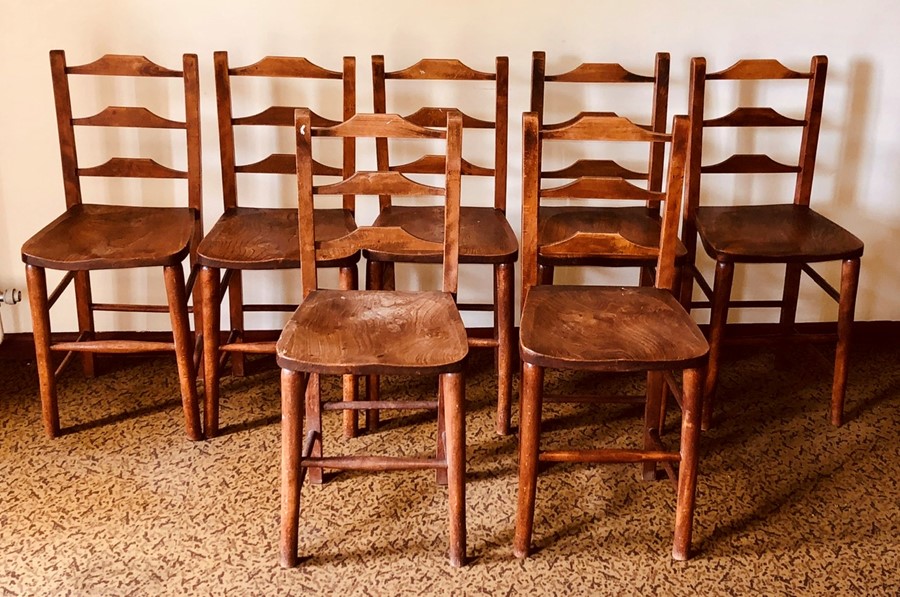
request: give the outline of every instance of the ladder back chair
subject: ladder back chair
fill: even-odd
[[[418,97],[412,93],[424,94],[429,87],[435,89],[439,81],[449,81],[454,89],[476,93],[491,83],[494,91],[493,119],[480,119],[463,113],[463,125],[471,139],[484,138],[478,131],[493,131],[493,165],[485,166],[463,159],[462,174],[473,179],[490,179],[493,185],[493,197],[487,200],[471,199],[467,193],[460,215],[460,264],[489,264],[493,269],[493,303],[459,302],[462,311],[490,311],[493,315],[493,338],[469,337],[470,346],[494,348],[497,369],[498,401],[496,428],[499,434],[508,434],[509,430],[513,363],[514,305],[514,269],[518,254],[518,241],[506,217],[507,185],[509,65],[507,57],[497,57],[495,72],[476,71],[456,59],[424,59],[403,70],[385,71],[384,56],[373,56],[372,61],[375,113],[388,112],[388,81],[392,81],[391,106],[412,102],[401,100]],[[389,193],[380,198],[381,211],[374,224],[388,226],[400,225],[426,238],[440,241],[442,208],[393,204]],[[392,253],[377,251],[367,251],[367,283],[372,287],[391,287],[393,283],[393,262],[436,263],[440,261],[440,252]],[[399,163],[396,150],[392,160],[387,139],[376,139],[377,168],[408,174],[441,174],[444,169],[443,161],[430,156],[418,161]],[[461,106],[438,107],[416,104],[418,110],[406,117],[420,126],[435,127],[444,126],[447,111]],[[378,394],[377,379],[370,379],[372,395]],[[377,426],[377,413],[372,413],[372,423]],[[470,142],[469,147],[480,146]]]
[[[641,284],[652,286],[655,259],[637,255],[581,253],[566,244],[577,231],[585,232],[592,226],[608,232],[611,225],[627,234],[633,239],[654,242],[659,238],[660,214],[658,204],[642,206],[621,206],[549,205],[540,207],[538,248],[539,270],[542,283],[553,284],[555,266],[594,265],[610,267],[636,266],[641,268]],[[650,99],[637,116],[614,111],[633,120],[640,118],[653,132],[666,133],[669,84],[670,54],[656,53],[653,74],[640,74],[628,70],[618,63],[583,63],[570,70],[557,74],[546,74],[546,52],[535,51],[532,58],[531,111],[537,113],[540,124],[546,123],[545,106],[549,102],[548,114],[559,113],[552,108],[563,98],[570,97],[575,89],[595,95],[605,94],[602,106],[591,105],[591,109],[610,109],[614,101],[609,96],[627,86],[650,92]],[[628,180],[641,181],[649,190],[658,191],[662,188],[664,170],[665,142],[650,143],[646,165],[637,170],[626,168],[618,160],[590,157],[597,152],[586,148],[566,167],[542,170],[541,179],[571,179],[585,175],[622,177]],[[686,250],[679,240],[676,246],[678,264],[683,260]],[[636,103],[615,102],[630,112]],[[566,120],[584,109],[564,114]],[[568,157],[575,153],[567,147],[563,154]]]
[[[445,126],[439,129],[422,127],[393,114],[358,114],[343,124],[319,129],[319,136],[365,138],[446,139],[444,184],[439,187],[417,183],[398,172],[357,172],[335,184],[313,187],[310,112],[300,109],[296,118],[299,224],[303,302],[289,320],[277,344],[277,360],[282,370],[282,416],[281,565],[290,567],[297,563],[300,492],[306,472],[323,468],[377,471],[432,468],[438,471],[438,480],[448,482],[451,564],[458,567],[465,562],[465,437],[463,364],[468,351],[465,329],[454,299],[458,284],[459,234],[459,203],[462,117],[456,112],[448,112]],[[321,457],[322,430],[321,411],[328,408],[399,408],[437,408],[438,434],[436,458],[371,455]],[[360,227],[340,238],[313,240],[318,211],[313,208],[314,196],[343,195],[442,196],[445,204],[442,241],[423,238],[400,226]],[[436,252],[442,257],[442,287],[440,291],[334,290],[319,289],[315,262],[346,257],[361,249]],[[319,375],[385,375],[383,374],[439,375],[441,388],[437,402],[356,403],[348,402],[321,403],[319,392]]]
[[[171,70],[140,56],[106,55],[92,63],[74,66],[67,64],[63,50],[53,50],[50,56],[67,211],[24,243],[21,254],[26,268],[39,376],[44,428],[51,438],[61,434],[56,378],[75,353],[81,353],[85,374],[95,375],[94,353],[121,353],[175,351],[187,434],[193,440],[202,439],[187,297],[193,284],[193,271],[186,286],[182,263],[188,257],[191,263],[201,235],[201,160],[197,55],[184,54],[182,70]],[[151,87],[161,94],[169,92],[164,80],[177,80],[185,112],[183,121],[155,115],[147,106],[109,106],[93,116],[74,116],[70,80],[100,86],[100,77],[132,82],[141,97],[149,100]],[[76,130],[101,128],[116,142],[96,145],[102,149],[127,145],[129,129],[140,129],[141,140],[146,139],[146,129],[174,130],[172,143],[162,149],[170,151],[182,144],[186,170],[170,168],[149,157],[111,157],[102,165],[82,166],[76,151]],[[162,267],[168,305],[104,303],[94,301],[90,271]],[[95,332],[94,315],[96,311],[169,313],[173,332],[173,342],[154,342]],[[52,342],[49,310],[74,280],[79,335],[74,342]],[[109,179],[144,179],[134,205],[84,202],[82,180],[102,178],[100,185],[112,195],[127,186],[114,187]],[[159,206],[152,207],[145,179],[185,180],[187,204],[179,208],[177,188],[167,197],[154,197]],[[60,284],[48,296],[46,269],[65,271]],[[67,353],[56,370],[53,365],[53,352]],[[141,144],[145,151],[156,143]],[[137,79],[148,81],[138,88]]]
[[[232,373],[243,376],[246,353],[275,353],[275,339],[250,341],[245,330],[245,312],[294,311],[296,304],[247,304],[244,298],[242,272],[248,270],[279,270],[300,268],[297,207],[279,206],[277,198],[267,197],[248,206],[239,204],[239,180],[289,175],[293,184],[296,177],[296,153],[273,153],[253,163],[239,163],[236,138],[245,139],[248,133],[287,131],[293,131],[295,107],[311,104],[312,88],[293,106],[271,105],[253,115],[243,115],[254,85],[264,81],[272,86],[265,92],[273,98],[299,94],[298,85],[317,81],[333,81],[332,88],[342,107],[338,121],[313,113],[313,127],[332,126],[349,118],[355,113],[355,58],[345,56],[341,71],[324,69],[301,57],[266,57],[253,64],[237,67],[229,66],[227,52],[216,52],[214,56],[223,192],[224,212],[199,246],[200,284],[204,314],[205,429],[207,437],[215,437],[219,431],[220,364],[223,354],[230,355]],[[354,197],[347,195],[341,208],[323,210],[319,217],[317,234],[325,239],[340,236],[355,228]],[[355,169],[355,140],[347,137],[343,142],[342,164],[337,167],[315,162],[314,175],[348,176]],[[339,267],[342,288],[357,288],[357,254],[342,259],[323,262],[318,267]],[[224,298],[223,288],[227,288],[229,300],[230,331],[223,344],[220,340],[221,304]],[[357,384],[353,378],[344,379],[344,399],[356,400]],[[346,411],[345,434],[353,436],[356,429],[356,411]],[[326,83],[315,90],[326,93]]]
[[[821,123],[827,60],[825,56],[814,56],[808,71],[794,71],[774,60],[742,60],[725,70],[708,73],[705,58],[692,59],[690,90],[691,146],[683,231],[691,266],[683,268],[682,303],[689,308],[710,308],[710,363],[704,391],[703,428],[711,425],[723,339],[730,308],[776,308],[780,310],[779,333],[774,339],[786,342],[799,337],[794,332],[801,274],[805,273],[838,304],[837,343],[830,414],[833,425],[841,425],[846,389],[849,346],[863,244],[857,237],[810,208],[810,202],[817,147]],[[783,115],[771,107],[739,104],[725,116],[707,117],[706,104],[725,93],[723,81],[738,85],[775,86],[790,80],[807,81],[803,115],[798,118]],[[763,153],[738,153],[716,163],[703,163],[710,159],[704,148],[704,134],[723,129],[762,137],[774,129],[793,130],[800,139],[797,163],[782,163]],[[701,180],[731,174],[748,190],[753,175],[784,175],[794,178],[793,203],[747,204],[748,197],[733,197],[730,203],[719,196],[702,202],[720,205],[701,205]],[[735,264],[785,264],[783,292],[781,300],[731,300]],[[810,264],[839,260],[842,264],[840,290],[833,288]],[[712,288],[697,267],[697,237],[708,255],[716,262]],[[707,300],[694,301],[692,297],[695,280]],[[788,146],[779,141],[779,150]]]
[[[519,483],[514,552],[517,557],[526,557],[531,549],[539,462],[642,462],[644,479],[655,480],[657,463],[661,463],[677,492],[673,557],[680,560],[689,558],[697,471],[702,378],[709,348],[702,334],[672,292],[676,282],[675,257],[688,139],[688,118],[676,116],[672,136],[648,130],[621,117],[595,113],[582,114],[567,123],[541,126],[536,112],[527,113],[523,117],[523,292],[525,299],[520,330],[520,354],[523,364],[520,414]],[[653,244],[633,241],[616,229],[576,231],[573,241],[583,253],[655,255],[657,259],[655,286],[641,287],[538,285],[538,208],[540,200],[566,198],[639,199],[663,204],[661,235]],[[546,368],[609,372],[648,371],[642,449],[540,449],[544,373]],[[664,191],[651,191],[639,187],[618,176],[579,175],[574,181],[552,187],[542,184],[539,156],[541,142],[580,141],[657,142],[671,140],[668,175]],[[661,441],[663,388],[671,390],[682,409],[680,450],[666,450]],[[679,389],[671,370],[683,370],[683,389]]]

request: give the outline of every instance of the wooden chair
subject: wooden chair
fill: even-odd
[[[192,255],[201,236],[201,160],[197,56],[184,54],[182,70],[170,70],[140,56],[106,55],[93,63],[77,66],[67,65],[64,51],[54,50],[50,54],[67,211],[24,243],[21,256],[25,262],[39,376],[44,427],[50,438],[60,435],[56,377],[77,351],[81,353],[85,374],[92,376],[95,371],[94,353],[124,353],[175,350],[187,433],[192,440],[202,439],[187,300],[194,279],[192,274],[186,290],[182,262]],[[70,92],[70,78],[85,78],[93,84],[101,77],[139,78],[159,82],[156,88],[163,92],[168,88],[161,79],[179,79],[183,89],[185,120],[174,120],[157,115],[143,106],[110,106],[93,116],[74,117]],[[184,144],[187,166],[185,171],[168,168],[150,158],[113,157],[99,166],[81,166],[76,151],[76,129],[94,127],[114,128],[110,135],[124,136],[121,129],[181,129],[174,139]],[[94,302],[90,279],[90,271],[159,266],[163,268],[168,306]],[[174,207],[176,193],[161,207],[143,206],[146,193],[142,190],[138,206],[88,203],[83,201],[82,178],[182,179],[186,181],[187,207]],[[95,332],[94,311],[170,313],[174,342],[164,342],[102,337]],[[75,342],[51,342],[50,309],[74,279],[79,332]],[[46,275],[47,268],[66,272],[56,289],[48,296]],[[54,372],[52,352],[68,353]]]
[[[742,60],[723,71],[708,73],[705,58],[693,58],[690,87],[691,149],[687,187],[688,201],[684,216],[683,236],[692,266],[684,269],[682,302],[685,306],[711,308],[709,335],[710,363],[704,391],[704,430],[711,424],[721,351],[728,313],[731,308],[779,308],[780,316],[778,340],[791,340],[793,336],[801,275],[805,273],[838,303],[837,346],[831,404],[831,423],[841,425],[846,388],[849,346],[863,244],[858,238],[809,207],[817,146],[821,122],[827,59],[823,56],[814,56],[809,71],[794,71],[774,60]],[[753,86],[782,84],[786,80],[808,81],[804,114],[799,118],[785,116],[770,107],[740,105],[727,115],[711,118],[706,117],[705,105],[718,81],[744,82]],[[704,134],[709,129],[722,129],[728,127],[739,129],[745,136],[760,129],[793,129],[800,137],[799,158],[796,164],[784,164],[764,154],[739,153],[717,163],[704,165]],[[788,175],[795,178],[792,204],[741,205],[701,205],[701,175],[741,174],[738,183],[750,183],[748,174]],[[785,264],[782,300],[731,300],[731,294],[735,263]],[[698,234],[706,253],[716,261],[714,281],[712,289],[696,266],[696,247]],[[829,261],[842,261],[840,291],[834,288],[809,264]],[[707,301],[692,301],[694,279],[706,297]],[[783,151],[786,143],[780,136],[777,147]]]
[[[292,130],[295,107],[272,105],[253,115],[235,115],[235,105],[242,97],[232,95],[232,82],[247,93],[252,93],[251,85],[262,80],[276,86],[266,92],[275,97],[297,91],[290,83],[332,80],[342,95],[342,112],[339,121],[313,115],[313,127],[333,126],[355,114],[355,58],[344,57],[342,71],[326,70],[300,57],[267,57],[249,66],[229,67],[227,52],[215,52],[214,57],[223,189],[224,212],[199,246],[200,282],[204,312],[205,429],[207,437],[215,437],[219,430],[220,361],[222,354],[230,354],[232,373],[244,375],[244,354],[249,353],[275,353],[275,340],[249,341],[245,328],[245,312],[294,311],[296,304],[245,304],[242,275],[244,270],[273,270],[296,269],[300,264],[297,211],[294,207],[279,207],[276,199],[269,197],[250,206],[238,205],[238,179],[286,174],[296,178],[296,161],[294,153],[274,153],[254,163],[237,163],[236,138],[242,132]],[[355,228],[353,196],[346,196],[342,208],[322,211],[317,233],[324,238],[340,236]],[[346,138],[343,144],[343,163],[339,168],[315,163],[315,175],[348,176],[355,169],[355,147],[353,138]],[[357,288],[357,254],[344,259],[321,263],[319,267],[339,267],[342,288]],[[231,330],[224,344],[220,343],[221,303],[224,297],[223,286],[228,289]],[[355,400],[357,384],[352,377],[344,380],[344,399]],[[352,437],[356,431],[356,411],[346,411],[345,432]]]
[[[660,234],[660,219],[659,204],[643,206],[617,206],[549,205],[539,207],[538,261],[541,283],[552,284],[556,266],[595,265],[609,267],[640,267],[642,285],[653,286],[655,259],[636,255],[561,253],[555,248],[578,231],[585,232],[593,228],[609,230],[611,225],[620,230],[627,230],[631,238],[640,238],[654,243]],[[649,100],[638,117],[654,132],[666,133],[670,61],[669,53],[656,53],[653,74],[641,74],[629,71],[617,63],[583,63],[568,71],[558,74],[546,74],[546,53],[537,51],[532,56],[531,111],[537,113],[540,124],[545,124],[545,103],[559,104],[577,90],[599,94],[607,91],[609,96],[626,85],[632,88],[640,86],[649,93]],[[584,176],[615,176],[643,182],[649,190],[660,191],[663,182],[665,142],[650,143],[647,165],[637,171],[621,166],[621,155],[617,161],[587,157],[593,152],[586,148],[579,154],[568,148],[559,151],[567,158],[574,156],[579,158],[566,167],[542,170],[540,178],[561,180]],[[618,103],[618,107],[628,110],[629,114],[615,111],[634,120],[635,102],[628,104]],[[687,253],[679,240],[676,246],[676,258],[679,265]],[[612,98],[604,97],[602,109],[607,110],[614,106]],[[574,116],[580,109],[565,114],[565,119]],[[550,108],[550,115],[564,110]]]
[[[282,432],[281,565],[294,566],[297,562],[300,487],[308,468],[360,469],[374,471],[433,468],[448,482],[450,517],[450,563],[457,567],[465,562],[465,433],[463,363],[468,351],[466,331],[453,298],[458,286],[459,233],[459,202],[462,116],[449,111],[445,127],[430,130],[393,115],[357,115],[341,125],[320,129],[319,135],[346,138],[367,137],[421,139],[446,139],[445,184],[440,187],[418,184],[398,172],[357,172],[339,183],[314,188],[312,179],[311,114],[304,109],[296,114],[297,156],[302,287],[304,300],[287,324],[277,344],[277,360],[282,369]],[[321,457],[321,409],[326,408],[422,408],[438,408],[438,453],[436,458],[372,456]],[[313,211],[313,195],[353,195],[444,196],[445,204],[442,242],[424,239],[401,227],[361,227],[340,238],[313,241],[318,210]],[[344,258],[365,247],[388,252],[405,251],[439,252],[442,256],[443,278],[442,291],[319,290],[315,262]],[[437,402],[382,403],[360,402],[320,403],[318,376],[324,374],[346,375],[393,374],[439,374],[441,384]],[[304,393],[307,423],[304,437]]]
[[[484,136],[475,131],[493,130],[493,165],[486,167],[463,160],[462,175],[493,179],[493,197],[489,202],[467,199],[460,212],[460,264],[487,264],[493,267],[493,303],[458,302],[462,311],[492,311],[494,332],[492,338],[469,337],[470,347],[490,347],[495,350],[498,390],[497,433],[505,435],[509,432],[514,340],[514,269],[518,254],[518,241],[506,217],[507,179],[509,66],[507,57],[497,57],[495,72],[479,72],[456,60],[446,59],[425,59],[403,70],[386,71],[383,56],[372,56],[375,113],[387,113],[387,80],[393,81],[392,105],[404,103],[400,100],[426,88],[421,82],[452,81],[455,89],[466,89],[472,94],[492,81],[495,93],[493,120],[484,120],[463,114],[463,125],[473,140]],[[434,207],[393,205],[389,194],[380,199],[381,212],[374,224],[381,226],[401,226],[425,238],[440,241],[442,210]],[[436,263],[440,261],[440,253],[388,253],[381,251],[367,251],[367,284],[372,288],[393,286],[393,262]],[[377,139],[376,144],[378,168],[408,174],[441,174],[444,169],[443,161],[430,157],[416,162],[398,163],[391,161],[387,139]],[[406,117],[418,125],[430,127],[443,126],[447,109],[416,104],[418,111]],[[372,396],[378,396],[377,380],[369,379]],[[372,413],[371,423],[377,425],[377,413]]]
[[[677,497],[673,558],[681,560],[689,557],[697,470],[701,387],[708,346],[697,326],[672,293],[676,280],[674,261],[688,140],[688,121],[683,115],[675,118],[665,191],[648,191],[617,177],[587,175],[557,187],[541,185],[539,149],[542,142],[599,140],[657,142],[670,138],[665,134],[649,131],[621,117],[598,114],[583,114],[566,123],[541,127],[536,112],[525,113],[523,127],[523,293],[525,300],[520,327],[520,353],[523,363],[520,417],[519,491],[514,550],[517,557],[526,557],[531,549],[538,462],[643,462],[645,479],[656,479],[656,462],[660,462],[676,487]],[[655,287],[631,287],[538,285],[538,201],[570,198],[638,199],[664,203],[661,237],[647,244],[633,240],[617,229],[577,231],[568,244],[580,253],[657,255]],[[649,371],[642,449],[541,450],[540,441],[544,370],[548,368],[594,371]],[[660,439],[663,388],[667,385],[682,408],[680,451],[666,451]],[[676,384],[672,369],[683,369],[683,391]],[[673,463],[681,463],[676,474]]]

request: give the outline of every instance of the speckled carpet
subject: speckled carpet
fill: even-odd
[[[304,487],[299,568],[284,571],[278,565],[280,411],[276,370],[271,366],[245,378],[223,380],[222,437],[192,444],[183,433],[174,360],[165,357],[124,359],[105,367],[101,376],[87,381],[74,366],[61,378],[61,420],[70,433],[51,441],[41,431],[36,369],[23,361],[0,361],[0,595],[271,595],[282,594],[445,595],[898,595],[900,586],[900,347],[856,344],[853,355],[846,424],[837,430],[827,422],[832,365],[812,348],[798,348],[794,364],[775,369],[773,353],[760,349],[736,349],[726,354],[717,427],[703,435],[692,561],[677,564],[670,559],[675,498],[668,482],[641,482],[638,465],[551,467],[539,476],[535,537],[538,550],[528,561],[515,561],[511,551],[516,492],[516,439],[493,434],[494,389],[488,353],[476,353],[470,364],[468,384],[468,567],[456,570],[447,564],[446,493],[428,472],[334,475],[324,486]],[[545,415],[548,441],[634,443],[640,438],[639,412],[632,406],[552,405]],[[326,451],[362,451],[378,446],[424,454],[434,446],[434,426],[427,415],[388,415],[383,430],[354,440],[340,438],[338,413],[326,413]],[[548,375],[548,385],[638,392],[642,378],[570,375]],[[386,379],[385,395],[418,395],[433,391],[433,380]],[[676,440],[677,415],[670,413],[666,440]],[[337,385],[331,380],[325,387],[336,397]]]

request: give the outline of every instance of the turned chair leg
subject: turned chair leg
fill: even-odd
[[[308,376],[294,371],[282,370],[281,375],[282,412],[281,491],[280,563],[282,567],[295,567],[299,559],[297,554],[299,522],[300,496],[303,475],[300,467],[303,439],[303,397]]]
[[[45,268],[27,265],[26,270],[28,294],[32,316],[37,369],[38,369],[43,422],[46,434],[51,438],[59,437],[60,433],[60,427],[55,372],[53,367],[52,354],[50,349],[51,337],[50,319]]]
[[[733,278],[734,264],[730,262],[717,261],[716,265],[712,303],[709,327],[709,364],[703,393],[702,428],[707,431],[711,426],[712,414],[714,409],[715,397],[722,345],[729,307]]]
[[[530,553],[534,518],[542,404],[543,368],[530,363],[523,363],[520,394],[519,451],[519,479],[517,513],[514,541],[514,555],[518,558],[527,557]]]
[[[321,407],[321,397],[320,376],[316,374],[309,374],[307,383],[305,397],[306,425],[306,433],[315,432],[315,439],[312,445],[310,456],[316,458],[323,457],[323,441]],[[323,483],[323,469],[319,467],[306,467],[310,484],[319,485]]]
[[[495,337],[497,341],[497,369],[498,399],[496,431],[499,435],[508,435],[510,430],[512,385],[512,376],[514,353],[513,337],[514,331],[513,315],[514,311],[514,264],[505,264],[494,265],[495,291]]]
[[[699,452],[700,423],[702,403],[701,396],[703,380],[702,369],[688,369],[683,372],[683,406],[682,413],[680,461],[678,480],[674,540],[672,556],[676,560],[688,560],[690,554]]]
[[[466,458],[465,421],[465,387],[462,373],[441,374],[441,393],[443,397],[444,416],[446,439],[446,456],[448,484],[449,519],[449,558],[451,566],[460,567],[466,563],[466,521],[465,498]]]
[[[219,344],[221,309],[219,300],[220,288],[219,269],[203,266],[200,271],[199,278],[201,301],[203,313],[203,333],[204,399],[204,430],[207,438],[213,438],[218,435],[219,427]]]
[[[194,441],[204,439],[200,421],[199,404],[196,387],[193,360],[193,344],[191,337],[183,270],[181,264],[164,267],[166,290],[172,327],[186,429],[188,437]]]
[[[831,404],[831,421],[833,425],[838,426],[842,424],[848,374],[849,348],[854,318],[859,276],[860,259],[847,259],[842,264],[841,284],[838,321],[838,340],[836,349],[834,377]]]

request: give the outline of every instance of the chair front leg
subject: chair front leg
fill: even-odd
[[[702,369],[688,369],[683,372],[683,401],[681,433],[680,463],[678,478],[673,557],[677,560],[687,560],[690,556],[690,550],[695,500],[699,453],[700,424],[702,403],[701,396],[703,381]]]
[[[203,340],[204,392],[204,430],[207,438],[212,438],[218,436],[219,424],[219,345],[221,310],[219,269],[203,266],[200,271],[199,277],[200,295],[200,305],[202,310]]]
[[[282,369],[281,376],[282,424],[281,432],[282,438],[281,461],[281,506],[280,563],[283,568],[296,566],[298,559],[297,555],[300,499],[302,477],[300,468],[303,442],[303,397],[305,393],[308,377],[304,373]]]
[[[449,558],[451,566],[460,567],[466,563],[466,508],[465,489],[466,469],[465,392],[463,373],[448,373],[441,375],[441,391],[443,401],[446,436],[446,461],[447,465],[450,537],[449,542]]]
[[[717,261],[716,265],[714,285],[709,328],[709,362],[703,395],[702,429],[708,430],[711,425],[722,345],[729,307],[733,279],[734,267],[733,262]]]
[[[838,426],[842,424],[848,374],[849,350],[855,311],[860,265],[860,259],[846,259],[842,265],[841,285],[838,321],[838,340],[836,349],[834,378],[831,405],[831,421],[833,425]]]
[[[512,377],[514,353],[514,344],[513,340],[514,328],[513,318],[514,308],[514,265],[509,263],[494,265],[495,289],[495,335],[497,342],[497,369],[498,399],[496,431],[500,435],[508,435],[510,430],[511,410]]]
[[[51,333],[49,308],[45,268],[27,265],[26,272],[28,293],[33,325],[33,333],[39,378],[43,425],[46,433],[51,439],[60,436],[60,427],[55,374],[50,347],[51,343]]]
[[[542,391],[544,372],[543,368],[525,361],[522,366],[522,377],[520,393],[519,454],[519,475],[518,498],[514,546],[514,555],[518,558],[525,558],[530,554],[534,517],[538,464],[542,402]]]
[[[193,362],[193,344],[191,337],[183,270],[181,264],[164,267],[165,284],[174,341],[186,430],[189,438],[193,440],[203,440],[203,435],[200,419],[199,404],[195,382],[196,378]]]

